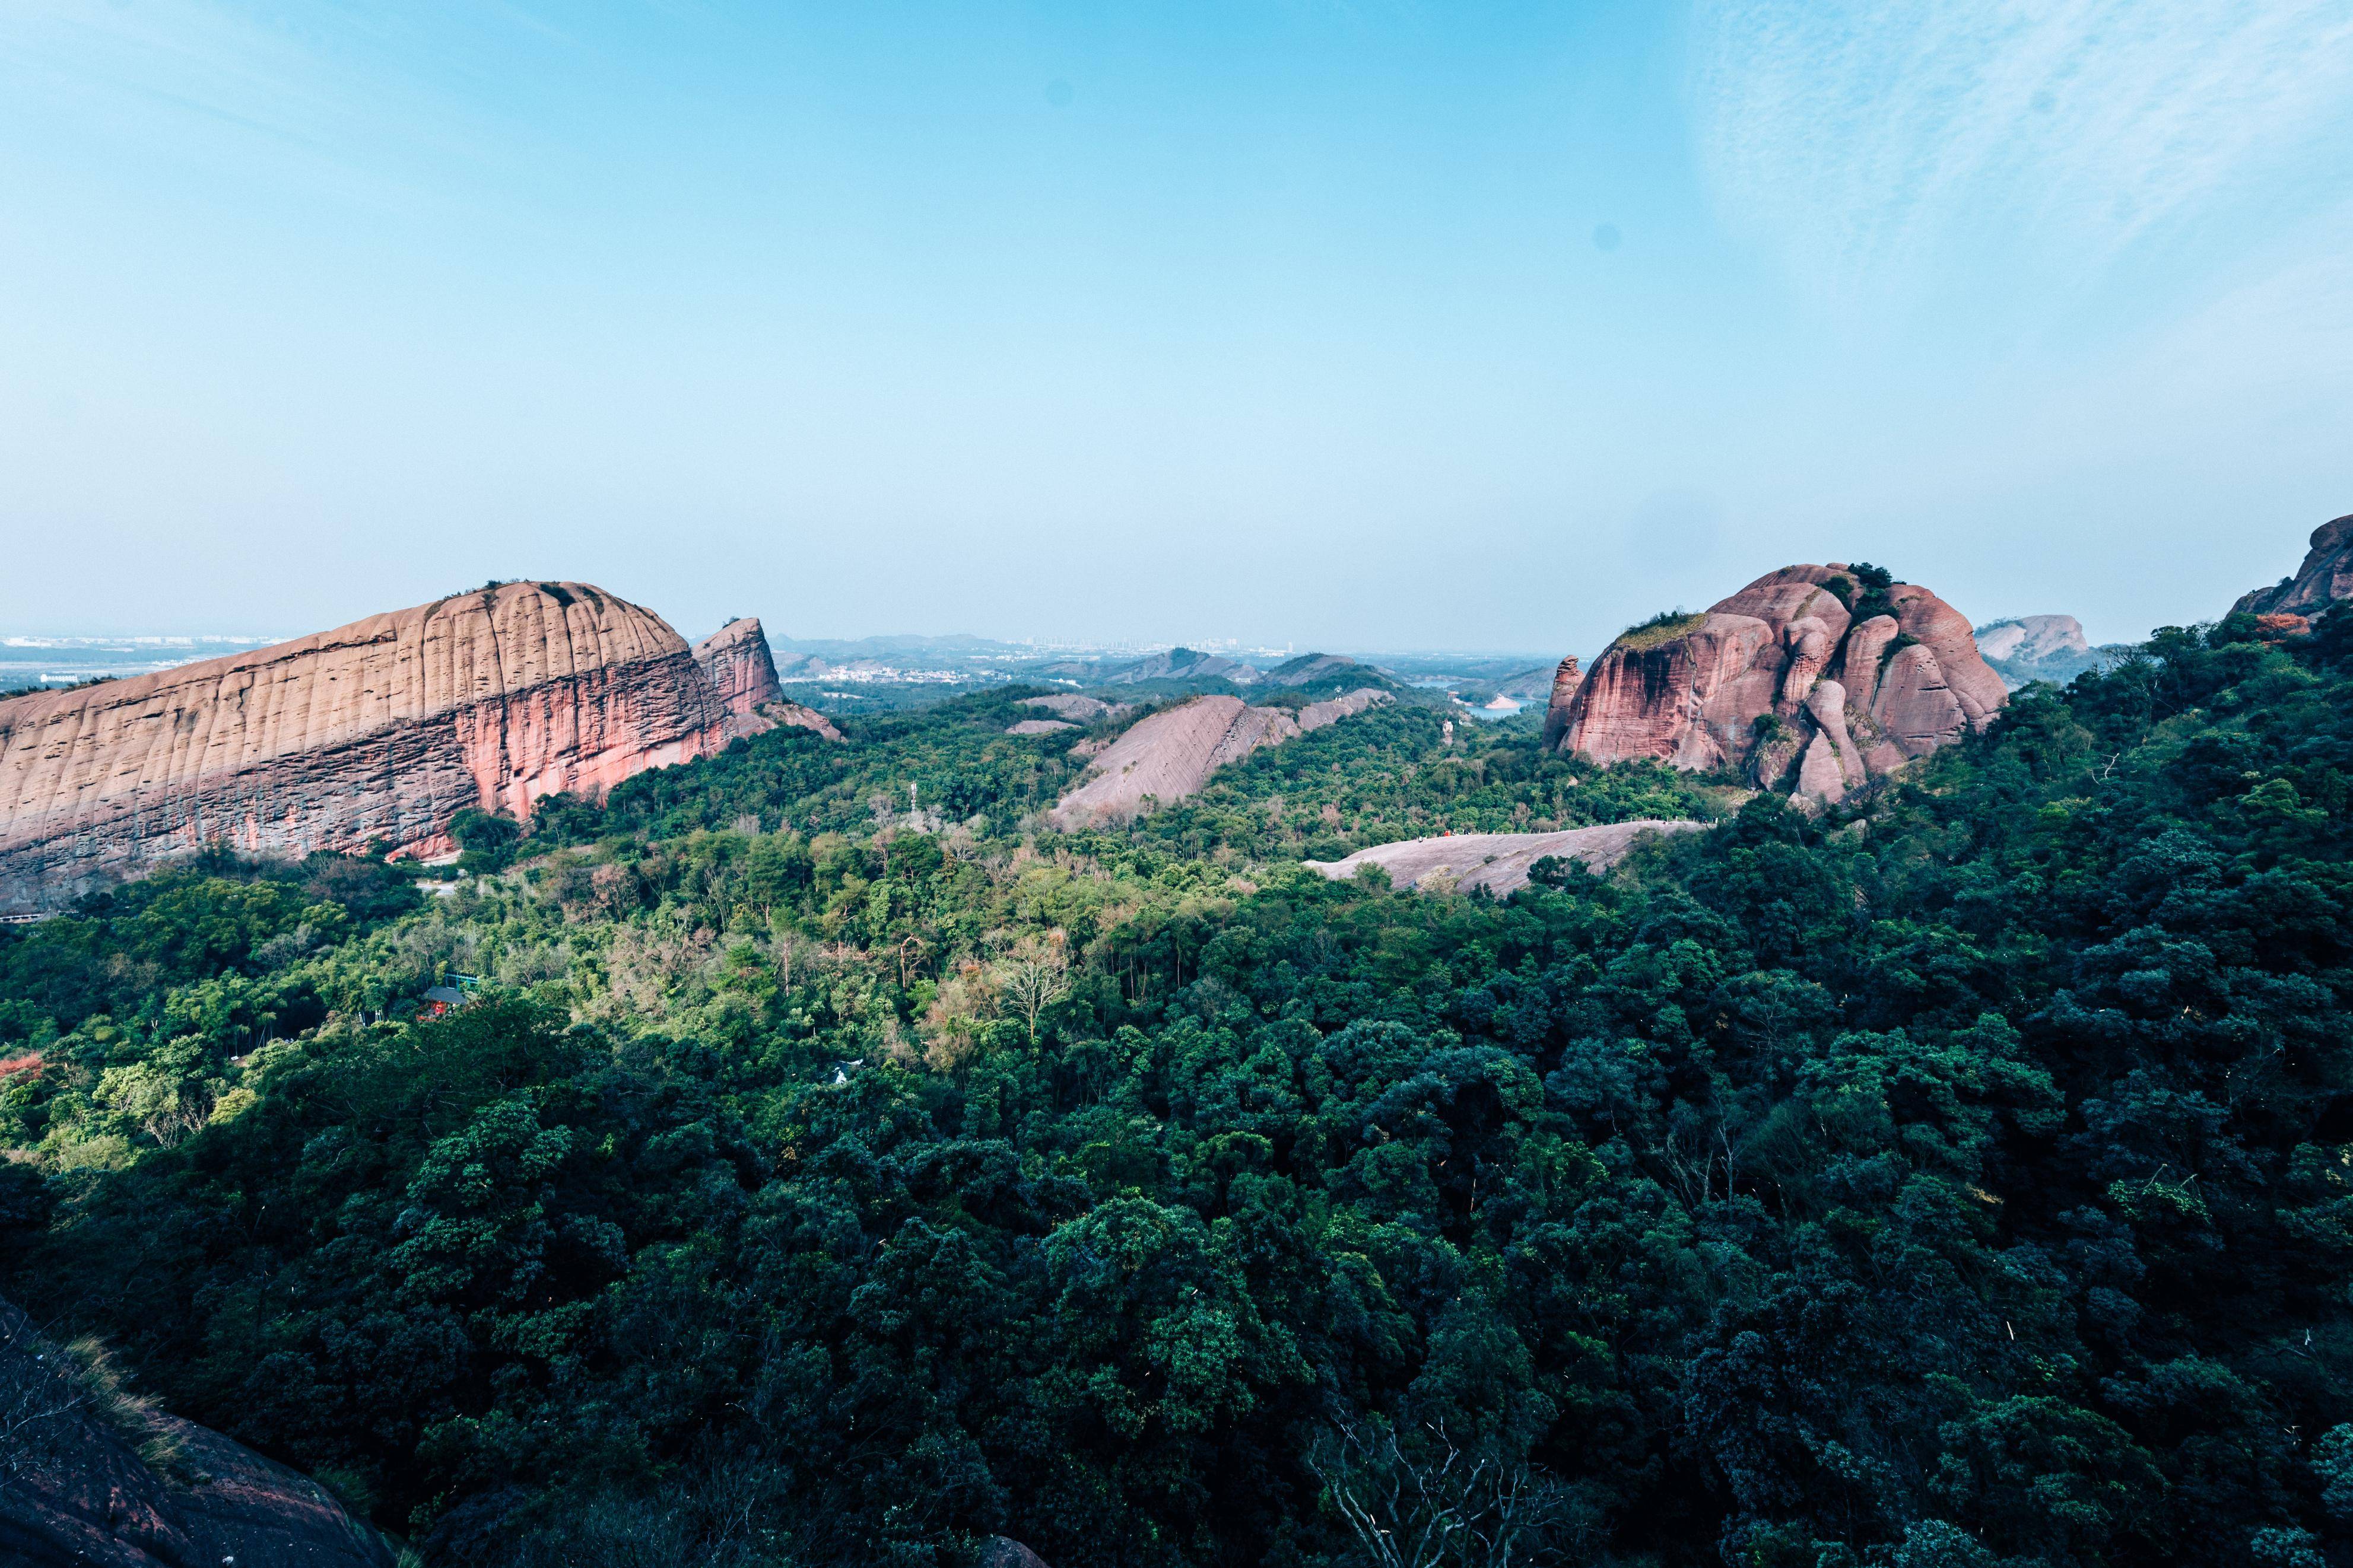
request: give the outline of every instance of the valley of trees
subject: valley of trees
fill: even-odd
[[[59,1335],[98,1334],[147,1394],[321,1479],[428,1565],[963,1564],[1001,1532],[1061,1567],[1543,1563],[1917,1568],[2353,1564],[2353,614],[2276,645],[2247,616],[2163,634],[2115,668],[2020,692],[1998,725],[1818,819],[1724,780],[1546,756],[1534,718],[1441,738],[1440,712],[1400,703],[1262,752],[1124,831],[1057,835],[1039,815],[1084,768],[1074,732],[1009,737],[1010,696],[847,721],[849,746],[785,730],[516,825],[474,816],[454,885],[355,858],[263,865],[212,854],[0,941],[0,1290]],[[1599,879],[1564,866],[1506,902],[1328,881],[1298,864],[1397,837],[1671,816],[1720,818]],[[455,983],[470,1005],[427,1019],[424,992]]]

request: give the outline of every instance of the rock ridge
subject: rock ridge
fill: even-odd
[[[1250,706],[1235,696],[1219,694],[1196,698],[1138,721],[1097,757],[1092,772],[1062,797],[1049,816],[1064,829],[1129,819],[1142,811],[1148,797],[1167,805],[1195,794],[1216,770],[1262,747],[1282,742],[1392,700],[1387,691],[1361,689],[1333,699],[1303,706],[1295,716],[1281,708]]]
[[[355,851],[375,841],[417,856],[447,851],[448,818],[467,805],[528,817],[534,802],[558,791],[596,798],[627,776],[716,752],[729,740],[729,708],[681,638],[659,616],[586,584],[505,584],[371,617],[294,641],[129,679],[0,701],[0,910],[47,907],[215,841],[248,852]]]
[[[2353,597],[2353,514],[2326,522],[2311,533],[2306,556],[2296,573],[2270,588],[2252,591],[2236,601],[2233,611],[2264,615],[2296,615],[2311,616],[2333,604]]]

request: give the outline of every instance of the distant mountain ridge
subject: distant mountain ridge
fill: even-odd
[[[2104,668],[2121,648],[2121,644],[2099,648],[2089,644],[2076,617],[2063,615],[2040,615],[1993,620],[1973,629],[1979,653],[2012,691],[2037,679],[2063,685],[2086,671]]]

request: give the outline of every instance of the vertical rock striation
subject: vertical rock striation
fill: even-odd
[[[1569,711],[1583,679],[1577,657],[1571,654],[1563,658],[1556,668],[1550,689],[1544,731],[1545,744],[1548,747],[1556,747],[1567,729]]]
[[[534,801],[559,791],[596,797],[632,773],[702,756],[726,743],[729,710],[681,638],[656,615],[583,584],[520,583],[464,594],[274,647],[143,677],[0,701],[0,910],[46,907],[214,841],[255,853],[357,849],[375,840],[416,855],[446,851],[448,819],[468,805],[528,816]]]
[[[742,729],[742,722],[754,718],[764,705],[782,700],[783,695],[773,657],[760,621],[755,617],[734,618],[710,637],[694,645],[691,655],[713,688],[733,732],[759,732]]]
[[[736,618],[692,647],[693,658],[710,681],[724,712],[723,730],[727,740],[758,734],[781,727],[805,728],[838,743],[845,737],[818,710],[784,700],[776,665],[761,623],[756,617]]]
[[[1926,588],[1899,583],[1874,594],[1842,563],[1791,566],[1766,575],[1703,614],[1669,617],[1625,634],[1607,650],[1572,698],[1554,744],[1600,762],[1652,756],[1688,770],[1738,769],[1769,790],[1794,779],[1794,795],[1810,803],[1833,802],[1872,777],[1886,775],[1968,731],[1983,729],[2007,700],[2003,682],[1979,658],[1967,620]]]

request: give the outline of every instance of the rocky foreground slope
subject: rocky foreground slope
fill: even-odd
[[[18,1308],[0,1300],[0,1561],[27,1568],[209,1568],[228,1563],[289,1568],[392,1568],[393,1556],[375,1531],[352,1519],[340,1502],[318,1484],[206,1428],[148,1408],[114,1388],[102,1365],[37,1333]]]
[[[1296,716],[1280,708],[1249,706],[1238,698],[1220,694],[1201,697],[1141,719],[1100,755],[1091,773],[1062,797],[1050,816],[1059,826],[1071,828],[1131,818],[1142,811],[1147,796],[1166,805],[1195,794],[1216,769],[1267,745],[1279,743],[1391,700],[1387,692],[1366,689],[1302,707]]]
[[[1651,756],[1689,770],[1734,768],[1768,790],[1788,783],[1800,801],[1823,804],[1988,723],[2007,700],[2005,685],[1978,655],[1968,620],[1927,590],[1833,563],[1794,565],[1768,574],[1701,614],[1666,617],[1623,634],[1599,659],[1570,701],[1556,747],[1602,762]]]
[[[0,701],[0,911],[44,908],[215,841],[253,853],[358,849],[373,842],[421,856],[447,850],[449,818],[469,805],[527,817],[535,801],[560,791],[596,797],[631,774],[716,752],[735,735],[786,721],[757,700],[766,654],[740,633],[706,643],[719,683],[661,617],[586,584],[515,582],[376,616],[286,644],[133,679]]]

